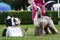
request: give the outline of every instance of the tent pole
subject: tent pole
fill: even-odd
[[[59,17],[59,0],[58,1],[58,19]]]

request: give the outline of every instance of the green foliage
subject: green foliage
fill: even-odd
[[[32,23],[31,14],[31,12],[27,11],[23,11],[19,12],[10,12],[9,15],[20,18],[23,24],[28,24]]]
[[[0,14],[0,24],[4,24],[5,22],[6,16],[7,18],[8,13],[2,12]]]
[[[52,19],[54,23],[54,24],[58,24],[58,12],[56,11],[47,11],[45,15],[46,15],[52,18]]]
[[[31,15],[31,11],[14,11],[12,12],[1,12],[0,15],[0,24],[5,24],[5,20],[8,15],[9,15],[20,18],[22,22],[20,23],[23,24],[32,24],[33,23],[32,20]],[[58,15],[57,11],[46,11],[45,15],[48,16],[50,16],[53,20],[56,25],[58,22]]]
[[[24,24],[31,24],[32,22],[31,16],[31,12],[27,11],[17,11],[19,12],[15,11],[17,12],[4,12],[0,13],[0,24],[4,24],[6,22],[4,22],[6,18],[8,15],[20,18],[21,19],[21,23]]]

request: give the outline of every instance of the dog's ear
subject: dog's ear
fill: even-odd
[[[7,20],[12,18],[11,17],[11,16],[7,16]]]

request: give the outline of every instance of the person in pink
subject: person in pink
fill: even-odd
[[[35,10],[36,5],[37,6],[41,8],[42,14],[40,15],[44,16],[45,12],[44,7],[44,2],[43,1],[45,0],[31,0],[32,4],[32,19],[33,21],[36,13]]]

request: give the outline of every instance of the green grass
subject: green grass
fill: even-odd
[[[0,40],[60,40],[60,25],[55,25],[59,32],[58,34],[51,34],[39,36],[34,36],[34,26],[32,25],[20,25],[22,29],[22,30],[24,34],[24,29],[27,28],[28,28],[28,31],[27,31],[25,36],[21,37],[3,37],[1,36],[3,28],[7,27],[4,25],[0,25]]]

